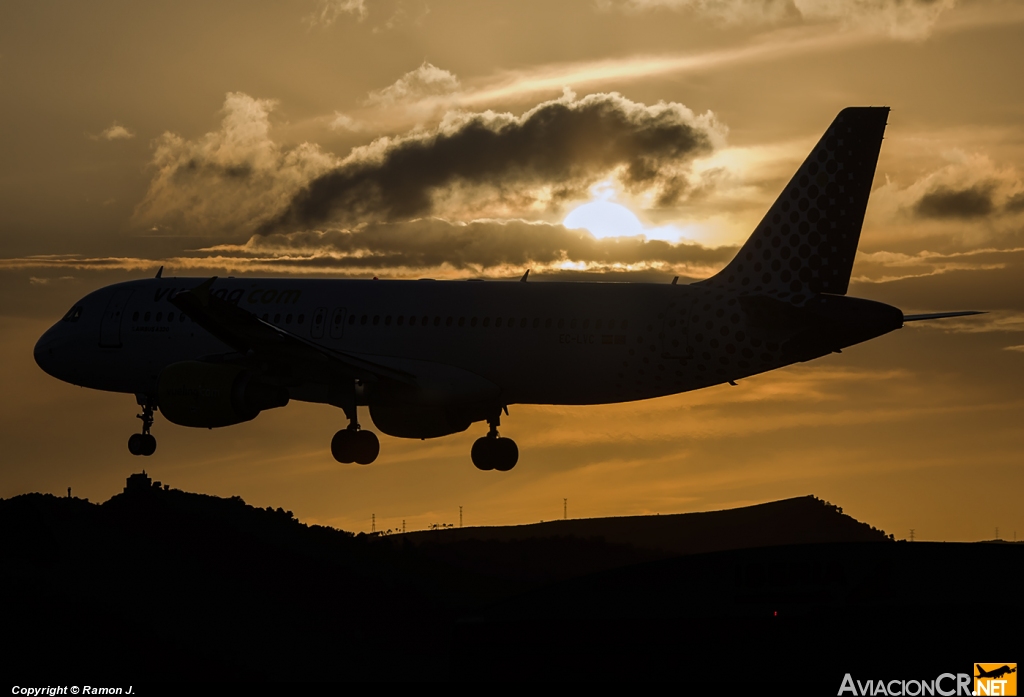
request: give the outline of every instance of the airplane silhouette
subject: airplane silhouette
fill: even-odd
[[[986,671],[979,666],[981,665],[975,664],[979,674],[974,677],[981,678],[1000,678],[1008,674],[1016,672],[1016,668],[1011,668],[1007,665],[1004,665],[991,671]]]
[[[479,469],[507,471],[518,462],[518,445],[498,433],[501,415],[513,404],[598,404],[642,400],[725,383],[836,352],[901,327],[907,322],[977,314],[971,310],[906,316],[898,308],[846,294],[889,109],[884,107],[851,107],[841,111],[732,261],[715,276],[691,284],[526,282],[507,282],[217,278],[154,278],[116,284],[90,293],[39,339],[34,352],[39,367],[56,378],[87,387],[134,394],[141,409],[142,431],[128,439],[131,453],[152,456],[157,443],[150,431],[157,409],[172,423],[209,429],[244,422],[294,399],[342,408],[350,424],[335,434],[330,449],[338,462],[369,464],[381,449],[377,435],[361,428],[356,410],[365,405],[377,430],[392,436],[425,439],[458,433],[483,420],[490,430],[472,446],[471,459]]]

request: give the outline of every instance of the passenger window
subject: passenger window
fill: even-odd
[[[463,327],[465,323],[465,319],[464,317],[460,317],[458,322],[458,326],[461,327]]]
[[[435,327],[440,326],[440,323],[441,319],[439,316],[435,316],[434,321],[434,325]]]
[[[262,317],[262,320],[266,322],[267,321],[269,321],[269,315],[268,313],[264,313]]]
[[[502,318],[499,317],[495,319],[495,327],[499,329],[502,325]]]
[[[290,324],[292,321],[292,314],[287,314],[285,320],[285,324]]]
[[[427,316],[423,316],[421,323],[422,326],[427,326],[429,322],[429,317]]]
[[[280,313],[276,313],[273,320],[275,324],[279,324],[281,319],[281,317]]]
[[[393,318],[389,315],[385,317],[385,321],[384,322],[386,326],[390,326],[392,319]]]
[[[570,322],[570,327],[571,329],[575,329],[577,324],[577,320],[576,319],[572,319]]]
[[[482,325],[484,328],[488,327],[490,322],[490,318],[486,316],[483,320]]]
[[[132,320],[133,322],[137,322],[139,318],[139,314],[141,314],[137,311],[133,313]]]
[[[507,322],[507,326],[510,328],[514,328],[515,324],[515,319],[514,317],[510,317]]]
[[[539,328],[540,324],[540,320],[539,318],[535,318],[533,322],[533,328],[535,329]]]
[[[477,324],[478,319],[476,317],[472,317],[474,318],[471,318],[470,325],[471,327],[475,327]]]
[[[149,321],[151,316],[151,313],[147,311],[144,315],[144,321]]]
[[[362,315],[360,322],[361,325],[365,325],[367,322],[368,316],[366,315]]]
[[[583,322],[583,324],[582,328],[586,331],[589,327],[589,319],[585,319]]]
[[[544,325],[546,329],[550,329],[552,325],[552,320],[553,319],[549,318],[545,320],[545,325]]]
[[[557,326],[560,330],[561,329],[564,327],[564,319],[559,318],[561,319],[558,320]]]
[[[173,322],[174,320],[174,314],[173,312],[169,312],[167,318],[168,322]]]
[[[162,312],[158,312],[156,316],[155,321],[158,322],[162,321],[163,314]]]
[[[185,322],[186,318],[186,316],[183,312],[179,317],[179,322],[181,323]]]
[[[304,322],[304,314],[299,314],[297,318],[297,324],[302,325]]]
[[[615,321],[613,320],[609,320],[608,327],[609,331],[613,330],[615,325]]]
[[[353,314],[349,316],[348,323],[351,325],[355,324],[356,316]]]
[[[448,317],[446,321],[446,326],[448,327],[452,326],[453,320],[453,318],[452,317]]]
[[[600,331],[602,327],[602,320],[598,319],[595,324],[595,330]]]
[[[398,326],[402,326],[404,321],[404,316],[399,316],[397,319],[397,324]]]
[[[621,330],[626,330],[628,327],[628,322],[627,320],[623,320],[621,324]]]
[[[375,315],[373,318],[372,324],[375,326],[379,324],[380,319],[379,315]]]

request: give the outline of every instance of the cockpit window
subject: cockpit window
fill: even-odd
[[[75,306],[70,309],[62,319],[62,321],[67,322],[74,322],[78,321],[81,316],[82,312],[82,306]]]

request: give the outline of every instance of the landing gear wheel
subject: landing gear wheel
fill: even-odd
[[[143,444],[144,438],[143,434],[132,434],[128,440],[128,447],[129,451],[132,455],[139,456],[143,455]]]
[[[368,465],[375,461],[380,451],[380,445],[379,440],[373,432],[365,431],[357,431],[356,434],[355,445],[356,445],[354,459],[355,463],[362,465]]]
[[[474,464],[478,469],[486,471],[493,470],[505,472],[511,470],[516,464],[518,460],[518,448],[512,439],[491,435],[487,435],[475,441],[471,451],[471,457]]]
[[[487,471],[495,469],[495,467],[492,455],[494,448],[495,438],[488,436],[484,436],[475,441],[471,450],[471,458],[475,466],[480,470]]]
[[[140,397],[140,403],[143,407],[143,413],[136,416],[143,422],[143,428],[142,433],[132,435],[128,441],[128,448],[130,453],[137,456],[150,456],[155,452],[157,444],[155,437],[150,434],[150,429],[154,421],[154,413],[156,409],[151,400],[142,402]]]
[[[332,440],[331,447],[332,454],[337,461],[345,464],[356,463],[362,465],[368,465],[375,461],[380,452],[380,445],[379,440],[373,432],[358,430],[347,428],[337,432]]]
[[[517,463],[519,454],[517,444],[511,439],[502,437],[497,439],[496,446],[496,458],[495,469],[503,472],[510,471]]]
[[[354,462],[354,456],[352,444],[357,431],[344,429],[337,432],[334,436],[331,443],[331,451],[333,456],[339,463],[350,464]]]

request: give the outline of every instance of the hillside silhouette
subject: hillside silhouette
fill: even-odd
[[[288,510],[250,507],[241,499],[193,494],[158,485],[144,475],[132,475],[124,492],[99,505],[75,498],[32,493],[0,501],[0,543],[6,627],[17,640],[4,659],[27,676],[45,675],[49,683],[91,676],[116,680],[436,680],[456,678],[670,678],[709,681],[708,669],[750,652],[732,673],[757,671],[769,681],[793,681],[787,667],[795,653],[816,661],[803,677],[830,675],[861,646],[912,640],[916,649],[932,647],[932,659],[953,649],[999,651],[1000,625],[957,643],[956,627],[976,627],[983,617],[1019,625],[1021,609],[1011,602],[1024,561],[1021,545],[903,543],[847,515],[813,496],[712,513],[558,521],[536,525],[435,530],[382,537],[302,524]],[[860,629],[906,621],[906,630],[867,638]]]

